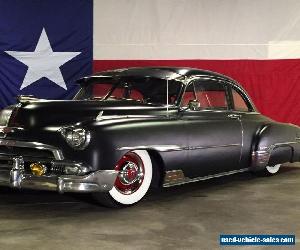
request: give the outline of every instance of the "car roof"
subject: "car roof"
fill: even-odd
[[[99,72],[87,77],[82,78],[77,81],[80,83],[89,82],[92,79],[105,78],[109,78],[136,77],[152,77],[156,78],[174,80],[178,79],[185,77],[190,77],[196,75],[202,75],[212,77],[219,78],[236,83],[234,80],[224,75],[211,71],[193,68],[183,67],[135,67],[131,68],[125,68],[105,71]]]
[[[201,69],[185,67],[175,67],[161,66],[159,67],[134,67],[117,69],[104,71],[79,79],[77,82],[84,85],[96,82],[101,79],[102,80],[107,79],[108,81],[114,79],[132,77],[151,77],[160,79],[179,80],[182,84],[186,84],[190,81],[184,81],[185,78],[189,78],[193,76],[202,76],[214,78],[227,81],[232,85],[235,85],[243,94],[251,105],[253,110],[257,110],[249,97],[247,93],[239,83],[233,79],[229,77],[216,72]]]

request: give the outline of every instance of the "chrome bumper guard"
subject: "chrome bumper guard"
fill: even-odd
[[[24,188],[28,189],[43,190],[58,191],[59,193],[70,192],[90,193],[91,192],[105,192],[109,191],[113,188],[118,172],[113,170],[101,170],[84,175],[80,176],[75,175],[47,176],[38,176],[30,174],[26,174],[24,170],[24,162],[22,157],[13,157],[13,165],[8,166],[7,165],[5,171],[2,167],[0,170],[0,185],[8,186],[10,187],[22,189]]]

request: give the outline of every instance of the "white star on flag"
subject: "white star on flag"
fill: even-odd
[[[67,90],[66,84],[64,80],[61,72],[60,67],[73,58],[80,54],[82,52],[54,52],[50,44],[48,37],[44,28],[43,28],[42,32],[34,52],[30,52],[10,51],[5,51],[6,53],[20,61],[24,64],[28,66],[27,72],[20,88],[20,90],[32,84],[43,77],[47,78],[59,86]]]

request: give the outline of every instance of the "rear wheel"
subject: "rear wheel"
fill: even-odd
[[[134,204],[141,200],[145,195],[149,189],[152,179],[152,164],[151,159],[147,151],[143,150],[136,150],[127,153],[119,160],[115,167],[115,170],[120,172],[117,177],[113,188],[107,193],[97,193],[93,194],[94,198],[103,205],[110,207],[120,207],[129,206]]]
[[[267,166],[262,170],[256,173],[259,175],[262,176],[272,176],[278,173],[280,169],[281,165],[282,164],[278,164],[271,166]]]
[[[277,174],[279,172],[281,165],[282,164],[277,164],[273,166],[267,166],[266,169],[267,174],[272,175]]]

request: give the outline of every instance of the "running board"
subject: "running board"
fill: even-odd
[[[163,187],[169,187],[178,185],[182,185],[188,183],[196,182],[198,181],[202,181],[214,178],[218,178],[221,177],[235,174],[249,171],[249,168],[242,168],[244,169],[235,170],[227,172],[220,173],[206,176],[193,178],[185,177],[183,171],[181,170],[177,170],[167,171],[165,176],[164,181]]]

